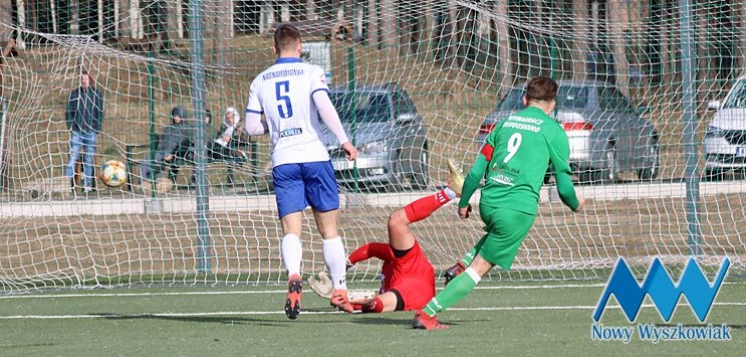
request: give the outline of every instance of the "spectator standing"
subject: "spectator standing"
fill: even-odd
[[[67,126],[70,131],[69,160],[65,170],[65,176],[71,178],[71,190],[75,193],[76,183],[74,177],[76,166],[80,157],[80,150],[84,151],[83,168],[84,175],[83,184],[83,192],[88,193],[94,191],[94,156],[96,155],[97,137],[101,130],[104,118],[104,103],[103,96],[96,88],[93,78],[89,72],[82,70],[80,77],[80,86],[71,92],[68,99],[65,115]]]

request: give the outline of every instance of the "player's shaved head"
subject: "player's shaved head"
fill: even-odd
[[[558,88],[558,86],[556,82],[550,78],[546,77],[535,77],[529,81],[526,87],[526,93],[525,97],[528,102],[535,101],[542,101],[549,102],[555,100]]]
[[[294,26],[289,24],[280,24],[276,29],[274,35],[274,44],[277,50],[282,51],[291,50],[300,43],[301,39],[300,31]]]

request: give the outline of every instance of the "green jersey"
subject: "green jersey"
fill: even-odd
[[[485,181],[481,191],[480,205],[510,209],[536,215],[540,189],[549,164],[553,164],[558,179],[559,191],[569,193],[563,200],[571,209],[576,209],[578,202],[570,179],[571,169],[568,162],[570,151],[567,135],[557,122],[537,107],[529,107],[524,110],[512,115],[502,122],[498,126],[486,139],[480,158],[486,165],[478,163],[469,176],[477,176],[480,172]],[[470,197],[463,197],[459,205],[462,207],[465,199],[467,204]],[[471,196],[473,190],[467,190],[465,185],[466,195]]]

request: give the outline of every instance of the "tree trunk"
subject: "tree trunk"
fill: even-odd
[[[573,34],[572,39],[573,47],[571,53],[574,80],[584,80],[590,74],[587,73],[588,65],[588,56],[591,50],[591,43],[589,27],[590,21],[588,14],[588,2],[585,0],[575,0],[573,3]]]
[[[710,17],[707,13],[708,9],[702,9],[698,12],[694,7],[690,13],[691,17],[692,32],[690,35],[693,42],[692,44],[696,57],[692,60],[695,72],[694,77],[694,84],[695,88],[703,83],[707,83],[713,77],[710,62],[712,58],[709,53],[710,45],[713,41],[710,41],[710,27],[707,22],[709,21],[708,17]],[[676,22],[680,24],[681,21]],[[684,57],[682,53],[682,59]]]
[[[270,28],[274,27],[275,21],[275,14],[274,7],[272,2],[263,2],[261,6],[260,21],[260,34],[267,34]]]
[[[12,9],[12,0],[0,0],[0,23],[11,25],[12,23],[12,15],[11,17]],[[4,26],[0,26],[0,38],[4,39],[8,39],[10,37],[11,29]]]
[[[368,11],[368,19],[366,24],[367,28],[367,44],[372,47],[378,48],[380,39],[379,16],[379,0],[369,0]]]
[[[736,9],[734,14],[735,18],[735,37],[737,38],[735,46],[737,46],[734,52],[739,65],[733,68],[741,68],[737,75],[746,70],[746,4],[740,1],[734,1]]]
[[[176,40],[183,39],[184,37],[184,30],[183,25],[181,21],[181,5],[180,0],[175,2],[169,0],[166,4],[166,30],[165,28],[166,36],[166,40],[169,42]]]
[[[396,25],[397,24],[396,17],[396,6],[397,1],[393,0],[380,0],[380,15],[382,27],[381,30],[381,37],[387,52],[396,53],[398,49],[398,35]]]
[[[16,0],[17,8],[17,22],[18,20],[17,26],[20,30],[26,28],[26,22],[25,1],[23,0]],[[23,37],[22,31],[17,31],[17,37],[16,41],[19,48],[21,49],[25,48],[25,45]]]
[[[70,19],[70,34],[74,35],[78,35],[80,26],[79,23],[80,4],[80,0],[69,0],[69,10],[71,11],[72,15]]]
[[[307,20],[314,21],[318,19],[318,14],[316,13],[317,5],[316,7],[316,2],[313,0],[306,0],[306,15],[305,15]]]
[[[499,86],[501,91],[506,90],[513,86],[514,77],[513,76],[512,64],[510,60],[511,56],[510,39],[507,22],[508,16],[508,5],[507,1],[497,1],[496,9],[499,20],[496,25],[498,41],[498,66],[500,75]]]
[[[104,26],[105,28],[104,19],[104,0],[98,0],[97,3],[97,19],[98,21],[97,26],[98,42],[103,44],[104,40]]]
[[[215,64],[221,67],[224,67],[229,64],[230,60],[228,57],[230,48],[230,41],[232,37],[232,19],[233,17],[232,0],[216,0],[217,10],[215,18],[217,25],[217,39],[215,48],[216,54],[216,59]]]
[[[624,0],[609,0],[607,4],[607,21],[608,29],[611,39],[612,52],[614,60],[614,64],[616,84],[617,89],[625,95],[629,96],[629,69],[628,60],[626,54],[626,49],[625,32],[628,28],[627,17],[627,10]]]

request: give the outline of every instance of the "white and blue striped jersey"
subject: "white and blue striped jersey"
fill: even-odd
[[[312,98],[313,93],[317,91],[328,91],[323,69],[318,66],[306,63],[297,58],[279,58],[273,65],[258,75],[251,84],[249,98],[246,111],[250,113],[264,114],[267,120],[272,148],[272,167],[290,163],[304,163],[330,160],[327,149],[321,140],[321,129],[317,109]]]

